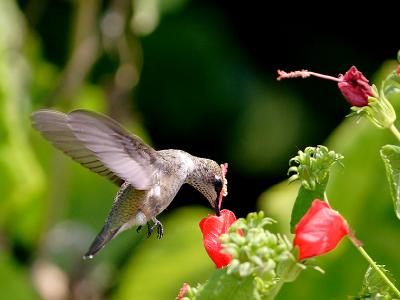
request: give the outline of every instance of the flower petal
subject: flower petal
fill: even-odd
[[[334,249],[343,237],[349,233],[349,227],[343,217],[336,211],[332,209],[326,202],[316,199],[313,202],[311,207],[296,226],[295,233],[294,245],[299,247],[299,260],[304,260],[304,259],[320,255],[328,252]]]
[[[220,212],[220,216],[210,215],[200,221],[199,225],[203,235],[203,240],[204,246],[209,256],[213,261],[217,268],[222,268],[229,264],[232,258],[230,254],[222,253],[221,251],[223,248],[219,239],[222,234],[227,233],[230,227],[236,220],[236,218],[233,212],[225,209]]]
[[[341,80],[338,84],[338,86],[343,95],[350,105],[360,107],[368,105],[368,97],[374,96],[372,89],[367,78],[353,65],[346,73],[344,76],[341,76]]]

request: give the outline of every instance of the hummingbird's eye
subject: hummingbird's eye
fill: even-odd
[[[220,177],[216,176],[215,178],[214,185],[215,190],[217,193],[217,195],[219,195],[222,189],[223,185],[222,179]]]

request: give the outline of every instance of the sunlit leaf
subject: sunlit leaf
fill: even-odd
[[[397,216],[400,220],[400,147],[393,145],[386,145],[381,148],[380,154],[382,158],[385,165],[387,178],[389,182],[391,194],[393,199],[394,209]]]

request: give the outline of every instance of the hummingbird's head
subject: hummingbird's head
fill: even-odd
[[[215,161],[207,159],[201,159],[198,167],[194,173],[193,171],[193,176],[190,176],[188,183],[195,187],[199,191],[206,197],[212,207],[215,211],[217,216],[221,215],[220,214],[220,203],[223,197],[227,195],[227,181],[225,176],[227,169],[227,163],[220,165],[218,165]]]

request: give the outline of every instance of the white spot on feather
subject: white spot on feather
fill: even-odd
[[[188,154],[184,152],[178,152],[179,156],[180,156],[181,160],[183,163],[187,168],[188,173],[192,172],[194,170],[195,166],[193,161],[189,154]]]
[[[152,190],[153,197],[158,198],[160,198],[161,192],[160,185],[156,185]]]
[[[133,227],[134,226],[138,225],[142,225],[146,224],[147,220],[147,219],[143,212],[141,211],[139,211],[136,215],[127,222],[122,225],[119,229],[116,235],[117,235],[123,231],[124,231]]]
[[[140,211],[136,214],[135,219],[135,225],[142,225],[146,224],[147,220],[147,219],[143,212],[141,211]]]

